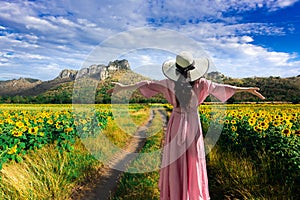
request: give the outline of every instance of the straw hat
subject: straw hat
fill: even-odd
[[[169,60],[164,62],[162,66],[162,70],[164,75],[168,78],[172,80],[176,81],[182,76],[189,81],[194,81],[198,79],[204,75],[208,70],[209,66],[209,59],[205,58],[194,59],[191,53],[184,51],[182,52],[181,52],[176,56],[176,60]]]

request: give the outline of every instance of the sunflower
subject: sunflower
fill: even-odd
[[[258,111],[256,114],[255,112],[255,117],[259,118],[260,116],[261,118],[261,115]]]
[[[14,128],[11,132],[12,135],[16,137],[19,137],[23,135],[23,134],[22,130],[17,130],[19,129]]]
[[[265,111],[261,111],[260,114],[261,117],[265,117],[267,114],[267,112]]]
[[[279,120],[281,119],[281,116],[280,115],[276,115],[275,114],[274,119]]]
[[[236,124],[237,123],[236,120],[232,119],[234,120],[231,120],[231,124]]]
[[[291,118],[290,116],[284,116],[284,120],[287,122],[289,122]]]
[[[5,118],[5,122],[9,124],[14,124],[14,122],[11,118],[7,118],[6,120]]]
[[[29,134],[36,135],[39,129],[37,128],[39,127],[30,127],[28,130],[28,132]]]
[[[58,123],[57,121],[55,125],[56,129],[61,129],[62,127],[61,122],[58,121]]]
[[[286,136],[290,136],[291,132],[290,129],[286,129],[288,128],[282,130],[282,134]]]
[[[64,130],[65,133],[69,133],[69,132],[73,131],[73,128],[71,127],[69,127],[65,129]]]
[[[231,126],[231,130],[234,132],[238,131],[237,130],[237,126]]]
[[[237,114],[237,118],[240,120],[244,119],[243,118],[243,116],[239,114],[238,116]]]
[[[266,121],[262,121],[260,124],[260,125],[263,130],[267,130],[269,126],[269,123]]]
[[[8,150],[7,154],[11,154],[9,155],[14,154],[17,152],[17,145],[16,145],[12,147],[11,147],[9,151]]]
[[[260,126],[255,126],[254,129],[256,132],[262,132],[262,130]]]
[[[293,125],[293,123],[289,122],[287,122],[286,125],[289,129],[291,129]]]
[[[46,122],[50,125],[52,125],[54,123],[52,119],[50,119]]]
[[[80,121],[84,126],[87,122],[87,120],[85,119],[81,119]]]
[[[16,126],[20,128],[24,127],[24,123],[21,121],[17,121],[15,124]]]
[[[233,118],[236,116],[235,112],[231,112],[229,116],[231,116]]]
[[[23,118],[25,119],[23,119],[25,123],[28,123],[29,122],[29,118],[25,117]]]
[[[250,126],[254,126],[256,123],[256,119],[254,118],[250,118],[249,117],[248,122]]]

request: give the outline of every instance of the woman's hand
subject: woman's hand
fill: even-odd
[[[251,88],[247,88],[247,92],[248,92],[258,97],[263,100],[266,98],[262,95],[262,94],[257,91],[261,90],[257,87],[249,87]]]
[[[113,85],[114,83],[114,88],[107,90],[107,93],[112,94],[113,92],[116,93],[120,92],[124,87],[124,85],[120,83],[116,82],[112,82]]]
[[[236,92],[248,92],[258,97],[263,100],[265,99],[265,97],[257,91],[261,90],[257,87],[236,87]]]

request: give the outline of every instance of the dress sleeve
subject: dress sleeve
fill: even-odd
[[[196,86],[195,88],[198,95],[198,103],[200,104],[206,99],[208,95],[212,95],[218,99],[223,102],[227,101],[231,96],[235,94],[236,90],[236,87],[234,86],[229,85],[225,84],[221,84],[213,82],[204,78],[202,78],[196,82]]]
[[[225,84],[221,84],[213,82],[209,80],[207,80],[208,84],[208,93],[212,95],[218,99],[222,102],[224,103],[225,102],[231,97],[235,94],[236,90],[236,87],[234,86],[229,85]]]
[[[163,81],[143,81],[137,84],[139,84],[140,85],[139,90],[144,97],[149,98],[159,93],[161,93],[165,94],[167,89],[168,89],[166,85],[165,80],[161,80]]]

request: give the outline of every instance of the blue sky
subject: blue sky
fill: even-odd
[[[127,1],[117,0],[90,1],[86,0],[52,0],[46,1],[38,0],[34,1],[18,0],[6,1],[0,0],[0,80],[5,80],[22,77],[29,77],[44,80],[54,79],[62,69],[79,69],[87,65],[90,55],[102,57],[104,59],[97,59],[95,64],[107,64],[110,60],[106,60],[104,55],[108,48],[101,48],[103,44],[111,44],[115,39],[122,49],[129,41],[121,33],[149,27],[155,28],[151,33],[132,39],[131,43],[138,44],[142,41],[152,47],[153,38],[158,34],[165,34],[166,37],[157,38],[155,42],[160,47],[170,45],[170,40],[177,44],[171,52],[171,47],[167,47],[168,51],[144,46],[140,50],[138,45],[133,45],[132,48],[124,47],[124,51],[118,51],[120,55],[115,57],[128,59],[134,71],[156,78],[163,78],[160,69],[161,63],[175,55],[177,48],[181,43],[172,37],[168,37],[171,30],[193,40],[212,60],[216,69],[227,76],[234,77],[261,77],[276,76],[287,77],[300,75],[300,2],[296,0],[200,0],[169,0],[145,1],[131,0]]]

